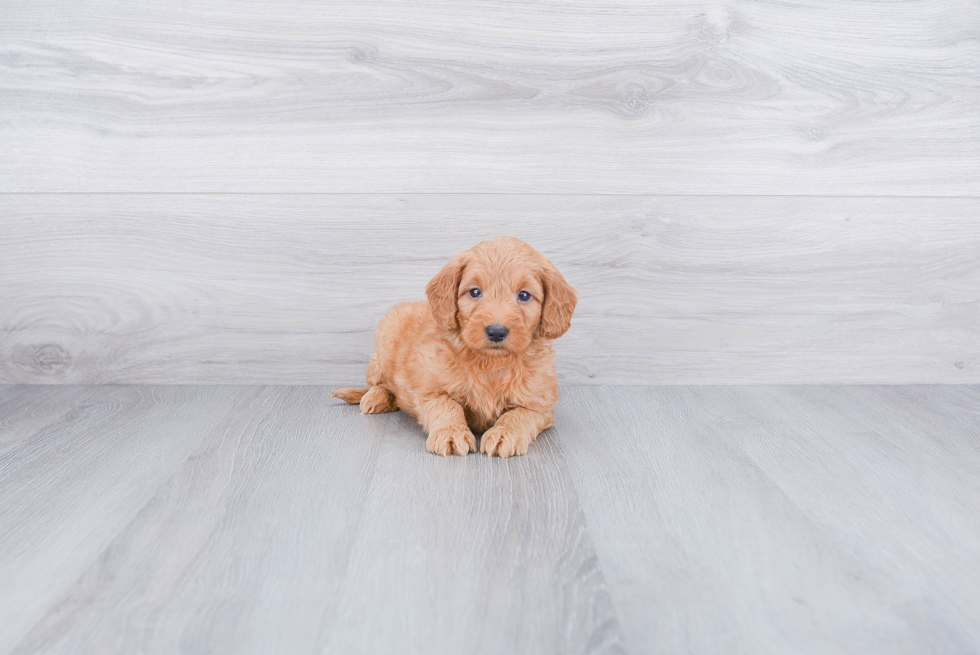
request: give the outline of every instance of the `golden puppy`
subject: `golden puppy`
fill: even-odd
[[[553,407],[559,396],[551,341],[567,332],[577,300],[575,292],[549,260],[521,240],[505,237],[483,242],[451,259],[426,286],[427,302],[407,302],[392,307],[380,322],[367,374],[368,389],[338,389],[332,395],[359,406],[363,414],[402,410],[415,417],[428,433],[427,451],[441,455],[465,455],[478,449],[474,433],[483,432],[482,452],[503,457],[524,454],[540,432],[553,425]]]

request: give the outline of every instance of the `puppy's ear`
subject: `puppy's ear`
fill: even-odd
[[[469,258],[469,254],[464,252],[452,258],[428,284],[426,288],[426,293],[431,311],[438,325],[449,332],[458,329],[457,314],[458,307],[457,303],[459,286],[463,271]]]
[[[541,272],[541,277],[544,288],[544,300],[538,332],[543,338],[556,339],[560,337],[569,329],[572,316],[577,303],[577,296],[575,291],[556,268],[548,260]]]

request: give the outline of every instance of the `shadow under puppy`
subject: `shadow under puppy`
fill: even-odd
[[[367,389],[340,388],[332,395],[359,406],[364,414],[402,410],[415,417],[428,433],[427,451],[441,455],[465,455],[478,449],[474,433],[482,433],[481,448],[484,453],[504,457],[525,454],[539,433],[553,425],[553,407],[559,396],[551,341],[567,332],[578,299],[574,290],[549,260],[520,239],[505,237],[483,242],[451,259],[426,287],[427,301],[401,303],[390,309],[379,324],[374,352],[368,366]]]

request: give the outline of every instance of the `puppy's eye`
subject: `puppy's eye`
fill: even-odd
[[[531,298],[531,294],[525,290],[521,290],[518,295],[518,299],[522,302],[528,302]]]
[[[477,288],[474,288],[470,290],[469,295],[473,298],[479,298],[483,295],[481,289]]]

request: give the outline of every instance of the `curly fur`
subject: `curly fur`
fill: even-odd
[[[476,433],[482,433],[481,451],[491,456],[523,455],[540,432],[553,425],[553,407],[559,396],[551,341],[563,335],[569,328],[577,300],[576,293],[550,261],[527,244],[515,238],[505,237],[483,242],[452,258],[426,286],[427,301],[402,303],[390,309],[378,326],[375,349],[368,366],[367,389],[338,389],[333,395],[359,407],[364,414],[402,410],[415,417],[427,432],[427,450],[438,455],[463,455],[477,451]],[[493,323],[506,326],[510,332],[504,341],[496,344],[487,338],[485,328]],[[523,303],[517,295],[523,290],[531,293],[531,300]],[[479,299],[470,296],[473,287],[482,290]]]

